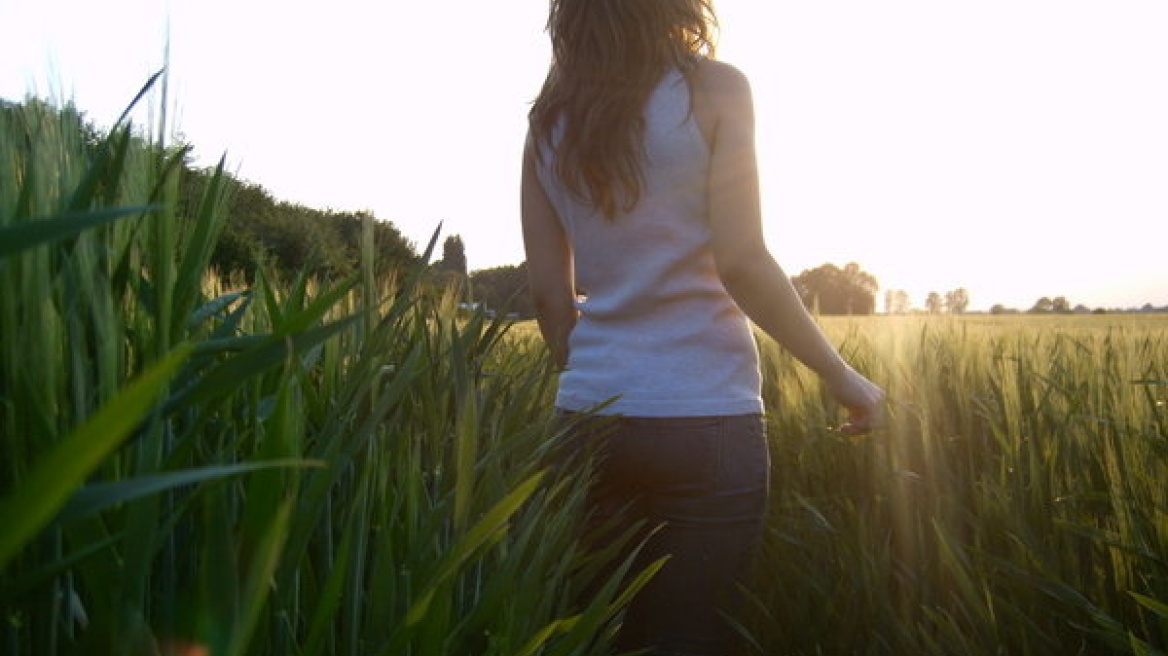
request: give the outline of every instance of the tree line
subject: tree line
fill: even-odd
[[[248,280],[253,277],[257,267],[266,266],[284,276],[294,276],[302,272],[322,278],[337,278],[354,274],[358,266],[363,222],[372,219],[376,275],[382,275],[417,264],[420,259],[413,246],[391,222],[378,220],[369,212],[321,210],[275,199],[264,187],[230,177],[227,210],[228,220],[211,259],[212,266],[223,275],[242,273]],[[179,200],[180,215],[192,216],[212,171],[187,168]]]
[[[224,172],[228,192],[227,221],[210,261],[220,276],[240,276],[250,281],[261,266],[273,274],[288,277],[305,274],[325,278],[343,277],[355,273],[360,259],[361,237],[365,221],[372,219],[376,276],[425,265],[431,287],[439,291],[454,288],[463,302],[529,319],[535,314],[527,292],[527,263],[468,271],[465,245],[458,234],[445,239],[441,256],[427,266],[413,244],[389,221],[376,219],[371,212],[322,210],[276,199],[263,187]],[[810,311],[823,315],[868,315],[876,313],[877,278],[853,261],[841,267],[829,263],[803,271],[790,280]],[[177,206],[179,219],[194,220],[214,170],[192,166],[189,145],[175,145],[182,170]],[[964,314],[971,302],[967,290],[960,288],[943,293],[931,291],[924,300],[924,312],[931,314]],[[104,135],[71,105],[55,110],[59,120],[77,123],[94,158]],[[1037,314],[1081,313],[1091,311],[1081,305],[1072,306],[1065,296],[1042,297],[1026,312]],[[907,314],[915,311],[906,290],[889,289],[884,293],[884,313]],[[991,307],[990,314],[1011,314],[1019,311],[997,304]],[[0,100],[0,112],[16,111],[21,105]],[[48,107],[42,100],[28,99],[22,104],[35,103]],[[1148,304],[1143,311],[1156,311]]]
[[[942,294],[938,292],[929,292],[926,297],[924,311],[929,314],[963,314],[967,311],[970,301],[969,292],[964,288],[959,288]],[[890,289],[885,292],[885,314],[910,314],[913,310],[908,293],[904,290],[898,289]]]
[[[227,222],[211,258],[211,266],[223,276],[241,276],[250,281],[260,266],[277,275],[292,276],[302,273],[325,278],[341,277],[354,273],[357,267],[363,223],[372,213],[320,210],[276,199],[260,185],[248,182],[226,172],[220,172],[227,199]],[[13,116],[51,116],[67,129],[61,133],[81,134],[88,158],[102,157],[101,146],[107,135],[70,104],[58,108],[39,99],[30,98],[20,103],[0,100],[0,112]],[[202,199],[216,170],[194,166],[190,156],[192,145],[179,143],[168,147],[167,155],[180,169],[176,194],[176,215],[179,220],[197,220]],[[417,264],[420,259],[414,248],[390,222],[374,220],[372,224],[378,275]],[[136,133],[127,143],[123,157],[148,152],[146,137]],[[55,129],[47,125],[28,125],[27,130]],[[38,112],[22,111],[26,107],[37,106]]]
[[[875,310],[875,299],[879,284],[875,276],[865,271],[857,263],[848,263],[842,268],[830,263],[804,271],[790,280],[806,306],[814,312],[825,315],[862,315],[873,314]],[[522,318],[533,317],[533,308],[527,293],[527,268],[525,262],[518,265],[509,265],[474,271],[469,274],[469,282],[474,300],[490,309],[508,312]]]

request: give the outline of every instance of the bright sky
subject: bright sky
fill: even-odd
[[[974,310],[1000,303],[1026,310],[1041,296],[1062,296],[1090,307],[1168,305],[1168,43],[1168,4],[1162,0],[821,0],[777,3],[754,0],[721,0],[721,58],[739,66],[752,80],[756,100],[765,221],[770,248],[791,275],[822,264],[857,261],[887,288],[905,289],[919,308],[927,292],[968,288]],[[371,210],[422,246],[438,223],[464,239],[471,269],[519,263],[523,258],[518,222],[518,165],[527,109],[546,72],[545,0],[334,1],[262,0],[0,0],[0,97],[18,101],[28,93],[72,100],[99,125],[109,126],[151,73],[161,67],[169,24],[173,121],[203,165],[225,155],[235,173],[270,190],[276,197],[320,208]]]

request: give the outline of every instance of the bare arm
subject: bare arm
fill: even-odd
[[[884,395],[881,389],[853,370],[842,358],[807,311],[788,277],[767,249],[763,236],[754,137],[753,105],[749,84],[743,74],[724,64],[705,62],[698,77],[706,92],[694,101],[710,104],[706,114],[713,117],[711,138],[710,209],[713,251],[721,281],[738,305],[758,326],[799,360],[822,377],[832,393],[849,411],[849,422],[843,430],[854,433],[864,432],[879,420]]]
[[[578,312],[574,304],[575,288],[572,252],[562,226],[536,175],[534,146],[529,138],[524,150],[521,189],[521,215],[530,290],[540,331],[551,352],[553,363],[560,369],[566,366],[568,354],[568,337],[578,318]]]

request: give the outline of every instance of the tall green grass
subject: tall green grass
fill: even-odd
[[[751,627],[768,654],[1163,654],[1168,648],[1168,499],[1168,317],[1131,317],[918,319],[881,317],[861,320],[825,320],[828,329],[861,368],[887,387],[890,400],[887,426],[863,440],[848,439],[831,430],[840,417],[810,375],[774,349],[765,350],[774,465],[774,511],[752,589],[757,602]]]
[[[0,623],[0,653],[14,656],[90,654],[601,655],[630,590],[611,577],[596,598],[581,599],[614,553],[584,553],[576,539],[586,472],[544,467],[559,435],[547,422],[553,381],[535,332],[457,310],[454,295],[432,295],[420,269],[377,280],[369,224],[360,274],[343,281],[285,280],[262,269],[253,285],[231,288],[206,268],[231,188],[222,174],[212,175],[196,211],[179,216],[176,199],[185,154],[120,123],[105,139],[90,141],[74,112],[32,104],[0,108]],[[763,349],[773,468],[772,506],[762,551],[749,586],[750,610],[737,620],[757,654],[1148,655],[1168,653],[1168,324],[1164,317],[823,319],[848,357],[890,392],[888,424],[868,438],[850,439],[833,430],[841,414],[813,376],[771,345]]]
[[[508,326],[480,315],[459,316],[452,296],[437,298],[421,291],[422,270],[403,272],[397,282],[373,279],[372,225],[367,223],[363,271],[351,280],[323,283],[262,273],[249,289],[226,289],[206,270],[230,190],[221,169],[211,176],[195,215],[178,217],[176,198],[184,154],[120,122],[105,139],[88,142],[77,113],[32,102],[0,110],[0,526],[0,652],[10,656],[78,654],[351,655],[600,654],[629,592],[613,577],[592,600],[579,595],[613,555],[581,552],[575,529],[583,498],[582,474],[549,474],[544,465],[557,434],[548,427],[549,380],[542,349],[508,335]]]

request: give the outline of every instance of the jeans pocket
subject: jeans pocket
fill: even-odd
[[[721,442],[716,496],[725,518],[730,521],[759,522],[765,512],[770,483],[770,459],[764,421],[760,416],[745,415],[731,418],[727,423]]]
[[[628,432],[621,436],[622,447],[628,449],[623,462],[627,464],[625,475],[636,479],[636,486],[660,494],[685,495],[708,493],[716,487],[720,462],[719,442],[723,428],[723,419],[718,417],[699,417],[695,418],[659,419],[652,422],[637,421],[630,423]]]

